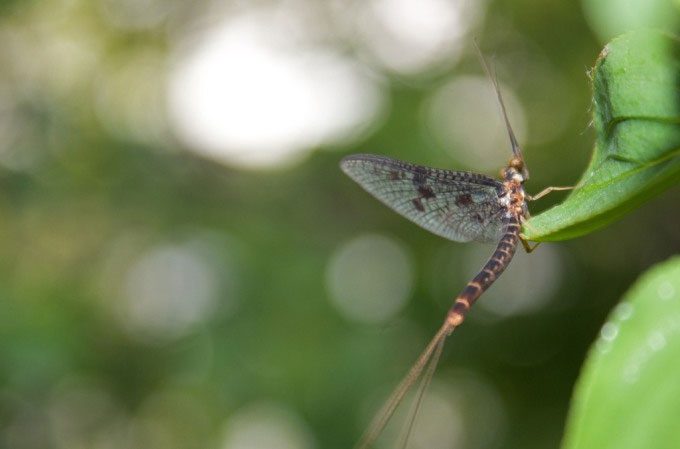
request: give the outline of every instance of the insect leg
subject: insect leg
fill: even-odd
[[[529,241],[524,235],[525,234],[520,233],[519,238],[524,248],[526,253],[531,253],[539,246],[541,242],[536,242],[532,247]],[[526,217],[520,217],[520,222],[521,220],[522,225],[533,231],[536,231],[532,227],[528,222]]]
[[[526,253],[530,253],[534,251],[540,244],[542,242],[536,242],[532,247],[531,245],[527,239],[521,234],[520,235],[520,240]]]
[[[575,188],[574,186],[570,186],[566,187],[565,186],[557,187],[552,186],[546,188],[537,194],[535,195],[525,195],[526,199],[530,201],[534,201],[539,199],[548,194],[554,191],[559,191],[570,190]]]

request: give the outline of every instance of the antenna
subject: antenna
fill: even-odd
[[[523,161],[523,156],[519,145],[515,136],[507,114],[506,108],[504,104],[502,96],[495,73],[492,74],[491,70],[483,54],[476,41],[477,40],[473,40],[473,44],[484,69],[492,84],[497,95],[497,99],[501,108],[503,117],[509,137],[513,153],[516,157]]]

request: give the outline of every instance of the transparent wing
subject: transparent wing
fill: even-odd
[[[498,181],[483,175],[466,172],[458,172],[415,165],[381,156],[371,155],[352,155],[342,160],[341,167],[343,171],[366,190],[382,202],[405,217],[431,232],[448,239],[463,242],[469,241],[492,242],[500,238],[503,226],[502,217],[505,209],[499,201],[499,197],[504,194],[504,186]]]

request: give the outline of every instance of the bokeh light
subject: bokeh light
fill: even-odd
[[[483,301],[478,301],[479,308],[489,312],[494,316],[501,318],[509,316],[534,313],[547,306],[562,286],[561,280],[563,269],[559,249],[550,244],[544,244],[530,254],[525,254],[522,248],[518,249],[512,262],[498,281],[484,294]],[[489,256],[488,248],[478,247],[470,247],[466,252],[465,259],[469,261],[466,265],[465,271],[470,277],[475,275]]]
[[[7,85],[0,85],[0,165],[14,171],[26,171],[34,167],[39,159],[38,151],[34,147],[38,140],[33,136],[30,122],[21,112],[21,108],[16,97]]]
[[[479,449],[496,446],[505,436],[508,429],[508,407],[497,386],[492,383],[482,372],[466,370],[453,370],[448,372],[444,372],[440,377],[444,387],[441,391],[444,396],[448,396],[461,412],[464,419],[465,432],[461,446],[470,449]]]
[[[216,274],[201,256],[187,248],[175,246],[165,246],[151,249],[132,264],[125,279],[123,303],[126,310],[125,323],[143,333],[147,332],[160,337],[172,337],[185,332],[187,328],[209,316],[214,309],[217,285]]]
[[[165,107],[165,93],[163,89],[165,77],[165,61],[155,49],[140,50],[138,55],[128,55],[125,61],[112,61],[111,66],[101,72],[95,83],[95,111],[102,124],[115,136],[122,138],[133,139],[137,142],[148,144],[168,144],[169,139]]]
[[[510,145],[498,102],[490,80],[477,76],[461,76],[452,80],[437,90],[426,105],[424,111],[426,126],[440,146],[451,153],[453,158],[480,172],[495,172],[511,156]],[[508,87],[501,83],[503,97],[513,129],[521,146],[527,140],[527,129],[524,112],[519,101]]]
[[[483,12],[485,1],[462,0],[371,0],[359,3],[361,21],[358,22],[360,36],[372,56],[387,69],[406,75],[412,75],[434,68],[438,65],[450,65],[457,60],[463,46],[462,40],[468,30],[475,26]]]
[[[480,312],[470,315],[471,320],[492,320],[537,313],[549,305],[556,306],[552,302],[564,288],[564,264],[561,250],[554,244],[543,244],[530,254],[526,254],[522,248],[518,248],[513,259],[504,273],[483,295],[474,308]],[[473,245],[461,246],[453,244],[442,248],[434,254],[428,266],[431,296],[437,303],[448,306],[452,298],[463,289],[464,283],[478,273],[493,252],[493,245]]]
[[[169,86],[169,112],[179,138],[191,149],[223,162],[245,167],[270,167],[298,160],[319,145],[350,141],[365,132],[380,113],[383,101],[380,85],[376,78],[356,63],[331,49],[305,40],[304,30],[295,29],[296,21],[272,12],[261,11],[227,19],[199,36],[190,35],[180,44]]]
[[[478,449],[493,447],[503,438],[507,428],[507,411],[506,406],[497,388],[480,373],[466,370],[442,371],[436,374],[420,402],[415,424],[408,447],[423,449],[451,448]],[[417,400],[418,391],[412,391],[406,397],[395,413],[393,420],[386,429],[386,435],[377,442],[376,447],[390,447],[394,441],[401,441]]]
[[[147,397],[139,409],[134,420],[134,434],[140,448],[156,449],[203,448],[206,442],[206,435],[211,429],[211,422],[206,405],[206,401],[195,395],[177,388],[168,388],[168,389],[155,392]]]
[[[675,31],[680,21],[680,6],[677,1],[669,0],[582,0],[582,5],[585,16],[602,42],[606,41],[620,34],[639,28],[655,28]]]
[[[304,421],[295,413],[282,405],[268,402],[261,402],[248,405],[231,416],[226,423],[221,449],[268,449],[272,448],[285,449],[313,449],[317,447],[313,436]]]
[[[115,437],[119,444],[129,445],[131,435],[127,435],[129,429],[126,415],[121,406],[109,392],[95,380],[75,377],[70,377],[61,381],[54,390],[48,408],[48,413],[50,424],[51,437],[57,448],[63,448],[90,447],[100,449],[111,447],[109,442]]]
[[[463,404],[457,404],[452,397],[453,393],[452,387],[435,381],[422,403],[417,419],[418,426],[415,431],[412,438],[412,447],[422,449],[442,449],[454,447],[461,447],[465,439],[466,430],[463,415],[466,412],[459,407]]]
[[[152,29],[162,23],[181,3],[176,0],[98,0],[97,3],[102,16],[111,24],[116,27],[125,30],[141,30]]]
[[[368,234],[356,238],[343,244],[332,257],[327,269],[326,280],[331,299],[339,312],[349,320],[366,323],[383,322],[392,318],[401,310],[410,296],[414,276],[411,258],[401,244],[388,237],[380,235]]]
[[[1,432],[2,441],[7,447],[18,448],[32,448],[45,447],[50,444],[49,420],[45,409],[41,404],[37,404],[24,395],[12,394],[9,392],[0,392],[0,397],[3,401],[2,404],[8,412],[3,418],[3,424]]]

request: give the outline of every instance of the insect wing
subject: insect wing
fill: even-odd
[[[490,242],[497,241],[502,233],[504,208],[498,199],[504,192],[504,186],[498,181],[480,174],[439,169],[415,165],[381,156],[369,155],[352,155],[342,160],[341,167],[343,171],[366,190],[386,205],[405,217],[431,232],[447,239],[462,242],[473,241]]]

